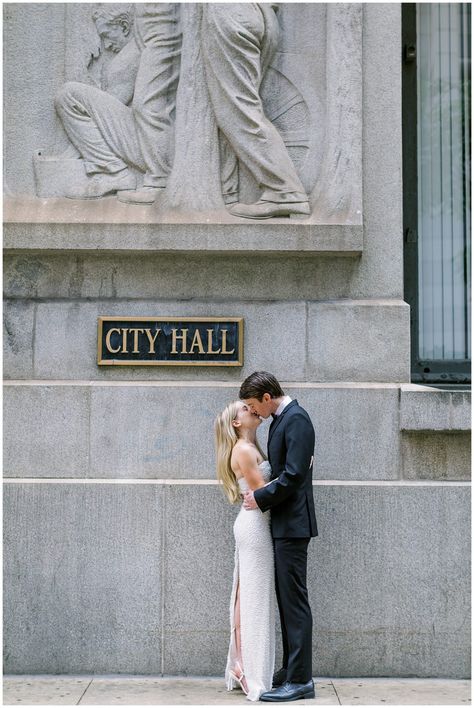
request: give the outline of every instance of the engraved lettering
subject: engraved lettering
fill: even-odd
[[[188,329],[181,329],[182,334],[177,336],[178,329],[172,328],[172,345],[171,354],[178,354],[177,347],[177,340],[181,340],[181,354],[187,354],[186,346],[186,342]]]
[[[132,317],[100,317],[98,321],[98,334],[97,361],[99,365],[110,364],[133,365],[138,363],[152,365],[166,365],[170,366],[181,364],[203,366],[241,366],[243,350],[241,319],[236,318],[198,317],[190,316],[189,319],[178,317]]]
[[[136,354],[139,353],[138,344],[138,339],[139,333],[143,333],[145,329],[139,328],[130,328],[129,332],[133,332],[133,348],[132,353]]]
[[[150,346],[149,347],[149,354],[155,354],[155,342],[161,330],[162,329],[157,329],[154,336],[152,337],[150,328],[146,328],[145,331],[149,341]]]
[[[198,329],[196,329],[193,337],[189,352],[191,355],[194,351],[195,347],[199,348],[198,349],[199,354],[205,354],[205,350],[202,341],[200,333]]]
[[[122,352],[120,353],[128,353],[127,344],[127,340],[128,328],[123,328],[122,331]]]
[[[117,349],[113,349],[111,345],[110,338],[111,340],[111,333],[116,332],[120,333],[120,329],[118,328],[112,328],[107,332],[105,340],[107,350],[112,353],[116,353],[120,352],[120,345]]]
[[[207,345],[207,354],[219,354],[221,351],[220,347],[218,350],[214,351],[212,348],[212,343],[213,329],[207,329],[208,336]]]
[[[227,347],[227,332],[228,330],[223,329],[222,332],[222,352],[220,352],[224,355],[230,355],[234,353],[235,351],[235,346],[232,351],[228,351],[226,347]]]

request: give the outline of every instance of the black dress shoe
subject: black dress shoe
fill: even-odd
[[[275,672],[273,676],[272,684],[272,688],[275,688],[280,686],[284,683],[286,682],[287,673],[287,669],[283,668],[281,668]]]
[[[301,683],[295,683],[285,682],[280,686],[260,695],[259,700],[267,702],[283,702],[292,701],[309,698],[315,698],[315,693],[313,680],[312,679],[308,682],[303,684]]]

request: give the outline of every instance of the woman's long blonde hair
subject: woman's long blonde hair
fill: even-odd
[[[216,418],[214,423],[215,435],[215,441],[217,461],[217,478],[222,485],[225,493],[229,501],[233,504],[241,501],[241,492],[234,472],[231,466],[231,458],[234,447],[239,438],[237,431],[232,423],[236,418],[238,413],[240,401],[232,401]],[[263,458],[265,457],[257,441],[256,446]]]

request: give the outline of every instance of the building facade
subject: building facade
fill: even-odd
[[[469,676],[470,609],[468,329],[469,177],[467,108],[470,41],[464,4],[451,19],[451,65],[463,65],[458,101],[451,88],[437,150],[415,126],[430,126],[426,96],[430,76],[428,52],[445,57],[446,46],[427,48],[428,38],[447,26],[438,6],[389,4],[282,4],[276,16],[281,31],[271,61],[266,56],[272,19],[264,16],[260,55],[251,59],[266,78],[259,89],[264,108],[308,198],[310,212],[259,220],[234,215],[231,197],[237,166],[239,201],[249,204],[258,201],[257,152],[252,155],[235,114],[221,112],[205,61],[210,29],[202,6],[181,4],[182,44],[178,84],[165,98],[174,117],[174,152],[162,203],[123,203],[113,191],[95,199],[69,198],[106,181],[87,171],[85,139],[73,141],[72,121],[84,115],[113,153],[121,134],[109,118],[101,130],[93,91],[117,92],[136,77],[113,70],[122,52],[132,51],[139,27],[137,16],[120,19],[120,47],[115,52],[88,4],[5,4],[5,63],[4,390],[4,656],[6,673],[52,673],[223,674],[229,639],[229,603],[234,559],[232,525],[238,509],[227,504],[215,476],[213,420],[253,370],[270,370],[310,414],[316,431],[314,494],[319,536],[311,541],[308,584],[313,615],[313,672],[319,676],[439,676],[461,678]],[[98,318],[243,318],[243,366],[98,364]],[[445,176],[440,159],[450,155],[450,213],[443,209],[445,190],[429,191],[426,175]],[[140,184],[148,172],[127,158],[125,170]],[[144,68],[147,38],[136,61],[140,71],[158,66],[156,57]],[[420,121],[410,124],[409,107],[415,100]],[[215,83],[226,87],[231,80],[223,68]],[[69,119],[57,107],[71,95]],[[200,26],[201,45],[188,29]],[[264,447],[266,428],[258,433]]]

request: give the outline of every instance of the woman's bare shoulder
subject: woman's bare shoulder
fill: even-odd
[[[253,444],[243,440],[239,440],[234,446],[231,458],[231,463],[232,467],[238,467],[241,465],[257,462],[259,457],[257,448]]]
[[[243,440],[238,440],[234,447],[233,451],[237,454],[241,456],[253,456],[258,457],[258,451],[256,447],[253,443]]]

